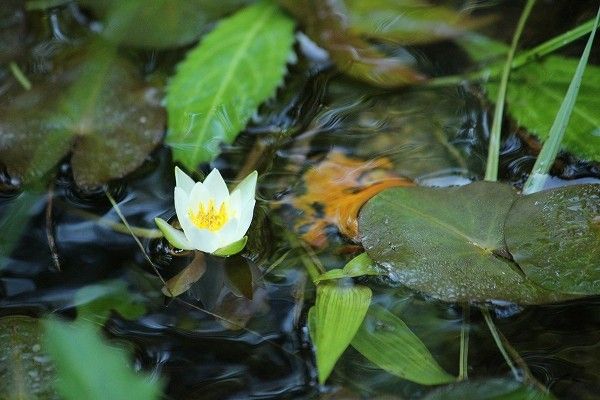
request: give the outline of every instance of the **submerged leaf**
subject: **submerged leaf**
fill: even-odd
[[[210,22],[214,21],[250,1],[247,0],[222,0],[218,2],[211,0],[126,0],[79,0],[83,5],[90,8],[103,18],[105,26],[101,34],[109,40],[128,45],[155,48],[165,48],[186,45],[196,40],[207,27]]]
[[[519,198],[510,210],[505,226],[505,237],[508,248],[516,261],[530,279],[546,289],[581,295],[593,295],[600,294],[600,184],[569,186],[536,193]]]
[[[454,382],[456,378],[444,371],[435,360],[424,344],[410,329],[402,320],[381,306],[373,305],[369,310],[360,328],[352,341],[351,345],[366,358],[389,373],[414,382],[425,385],[433,385]]]
[[[77,291],[74,302],[77,307],[77,318],[84,321],[93,322],[99,326],[103,326],[112,311],[116,311],[122,316],[129,319],[134,319],[141,316],[145,313],[145,307],[134,294],[129,292],[125,282],[118,280],[114,280],[86,286]]]
[[[301,216],[296,224],[297,230],[306,225],[310,226],[309,230],[303,234],[303,239],[315,247],[321,247],[325,245],[327,240],[325,230],[327,226],[332,225],[337,226],[341,234],[354,240],[358,239],[358,212],[365,202],[386,188],[400,186],[413,186],[412,182],[393,173],[391,161],[384,157],[368,161],[346,157],[343,153],[332,151],[327,158],[305,173],[304,180],[307,192],[300,196],[294,196],[290,200],[294,207],[301,211]]]
[[[53,387],[56,373],[54,365],[45,353],[42,343],[42,329],[38,320],[27,316],[7,316],[0,318],[0,383],[0,398],[8,400],[16,399],[25,400],[47,399],[52,400],[60,398]]]
[[[337,361],[350,343],[361,324],[369,306],[372,294],[371,289],[365,286],[344,286],[333,284],[325,283],[317,286],[316,304],[309,311],[308,319],[310,334],[315,348],[319,382],[322,384],[327,380]]]
[[[167,141],[173,148],[174,159],[181,162],[191,170],[195,169],[199,163],[213,160],[220,152],[219,147],[220,143],[232,143],[261,103],[273,96],[278,85],[282,83],[294,39],[293,32],[293,21],[283,14],[277,6],[268,1],[262,1],[244,9],[224,20],[193,49],[179,66],[168,87],[167,102],[169,129]]]
[[[428,188],[422,187],[389,189],[372,198],[363,208],[359,217],[359,229],[362,243],[370,257],[387,269],[394,279],[411,288],[446,301],[476,301],[503,300],[526,304],[556,301],[560,296],[538,287],[526,279],[515,264],[506,257],[503,233],[503,225],[509,210],[516,197],[516,193],[509,185],[487,182],[476,182],[466,186],[446,188]]]
[[[314,0],[279,0],[285,7],[302,22],[308,36],[327,51],[332,59],[340,70],[357,79],[382,87],[398,87],[423,81],[425,78],[422,74],[410,67],[406,61],[399,58],[389,57],[352,32],[346,24],[346,17],[335,0],[324,1]]]
[[[70,62],[44,81],[34,82],[32,90],[10,96],[0,109],[0,161],[5,164],[10,175],[21,178],[26,184],[34,182],[44,176],[64,157],[72,150],[72,164],[75,181],[82,188],[94,187],[124,176],[141,165],[148,155],[160,141],[164,126],[164,112],[153,97],[152,89],[143,86],[136,70],[130,63],[117,57],[112,49],[98,45],[87,52],[71,58]]]
[[[65,400],[79,400],[83,399],[94,400],[114,399],[143,400],[159,399],[160,395],[160,384],[149,377],[141,374],[136,374],[129,364],[124,350],[107,344],[101,338],[96,328],[91,324],[83,322],[67,323],[56,320],[48,320],[44,322],[45,334],[45,345],[56,365],[58,378],[56,385]]]
[[[466,381],[443,387],[436,390],[423,397],[422,400],[462,400],[466,399],[489,400],[552,400],[556,398],[553,395],[540,391],[536,388],[513,380],[495,378],[481,381]]]
[[[356,0],[343,0],[349,12],[350,21],[349,25],[353,31],[364,36],[406,44],[422,44],[456,37],[475,27],[480,26],[486,20],[477,20],[470,17],[466,14],[440,5],[433,5],[423,0],[372,0],[368,1]]]
[[[205,274],[207,266],[204,253],[196,250],[192,262],[179,273],[167,281],[165,286],[162,289],[162,293],[166,296],[175,297],[185,292]]]

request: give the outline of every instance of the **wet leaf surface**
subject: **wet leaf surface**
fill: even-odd
[[[42,337],[42,327],[37,319],[26,316],[7,316],[0,318],[0,382],[0,398],[9,400],[16,399],[23,400],[46,399],[57,399],[60,398],[52,386],[56,378],[55,367],[43,350]]]
[[[400,177],[393,172],[393,165],[390,160],[384,157],[368,161],[354,158],[350,158],[339,152],[331,151],[324,160],[307,171],[303,177],[307,192],[299,196],[294,196],[290,200],[294,207],[300,211],[300,217],[296,223],[296,228],[300,231],[302,227],[309,227],[303,235],[303,239],[315,247],[324,247],[327,243],[326,227],[333,225],[337,227],[342,235],[354,240],[358,240],[358,212],[365,202],[378,193],[387,188],[399,186],[412,186],[412,181]]]
[[[319,382],[324,383],[332,371],[338,359],[349,345],[361,324],[369,306],[372,294],[371,289],[365,286],[358,285],[352,286],[346,286],[328,283],[322,283],[317,286],[316,304],[309,310],[308,319],[310,334],[315,349]]]
[[[3,103],[0,113],[0,161],[5,164],[10,175],[20,178],[26,185],[43,177],[63,158],[72,151],[71,162],[76,183],[83,188],[96,187],[113,179],[120,178],[139,167],[161,139],[164,127],[164,113],[157,100],[155,90],[143,85],[134,67],[126,61],[117,57],[110,49],[101,46],[73,58],[65,65],[44,81],[34,82],[32,90],[16,93]]]
[[[282,83],[294,40],[293,30],[294,22],[275,5],[267,1],[262,1],[240,11],[227,19],[223,19],[214,30],[207,35],[196,48],[189,52],[185,60],[178,65],[176,74],[170,81],[167,91],[167,104],[169,131],[167,141],[173,148],[173,158],[182,163],[192,171],[201,163],[211,161],[220,153],[219,146],[223,143],[231,143],[243,129],[260,104],[274,95],[277,87]]]
[[[422,0],[377,0],[373,1],[349,0],[343,0],[349,14],[349,24],[353,32],[369,37],[406,44],[422,44],[456,37],[485,22],[471,18],[465,13],[440,5],[434,5]]]
[[[200,279],[205,273],[207,269],[204,252],[196,251],[193,259],[188,266],[186,266],[183,270],[173,277],[168,280],[162,290],[162,291],[165,296],[174,297],[178,296],[190,289],[192,285]]]
[[[209,0],[154,0],[150,2],[143,0],[130,0],[126,1],[114,0],[82,0],[82,5],[91,9],[102,19],[105,27],[101,34],[109,40],[132,46],[155,48],[166,48],[180,46],[192,43],[207,29],[210,23],[246,4],[249,0],[227,0],[216,2]]]
[[[505,226],[506,243],[515,260],[530,279],[546,289],[581,295],[591,295],[600,294],[600,185],[575,185],[544,191],[521,197],[515,202],[509,213]]]
[[[509,185],[489,182],[476,182],[466,186],[449,188],[391,188],[377,195],[364,206],[359,216],[359,230],[362,243],[370,257],[384,267],[395,280],[413,289],[446,301],[475,301],[504,300],[523,304],[551,302],[559,299],[557,295],[537,287],[525,278],[514,263],[502,256],[505,252],[503,233],[503,225],[509,210],[516,197],[516,193]]]
[[[398,87],[423,81],[425,76],[411,67],[409,62],[400,58],[387,56],[369,43],[351,31],[346,22],[346,17],[338,1],[334,0],[323,1],[313,0],[279,0],[281,4],[301,22],[307,34],[311,39],[328,52],[330,57],[340,70],[352,77],[377,86],[386,87]]]
[[[354,337],[351,344],[358,351],[367,359],[388,372],[401,378],[425,385],[434,385],[452,382],[456,379],[441,368],[423,343],[402,320],[384,308],[378,305],[372,305],[369,309],[365,318],[360,328]]]

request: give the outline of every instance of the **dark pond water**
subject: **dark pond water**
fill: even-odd
[[[247,251],[226,261],[209,258],[207,275],[187,293],[175,300],[164,299],[160,281],[131,236],[111,229],[108,223],[120,220],[103,191],[83,192],[75,187],[67,159],[61,166],[50,194],[33,195],[20,238],[11,253],[2,255],[0,275],[0,316],[58,313],[68,318],[76,316],[75,292],[87,285],[116,281],[126,282],[129,295],[146,308],[142,317],[130,319],[113,312],[104,328],[107,335],[132,346],[136,366],[165,378],[167,398],[180,399],[384,398],[419,399],[432,389],[386,374],[350,348],[340,360],[326,387],[317,386],[315,364],[306,328],[306,313],[314,300],[314,289],[302,263],[304,246],[288,238],[303,233],[296,223],[301,214],[289,203],[305,191],[301,175],[335,151],[364,160],[384,156],[393,161],[394,171],[429,186],[458,185],[481,179],[484,173],[490,115],[488,106],[477,87],[424,88],[390,92],[364,86],[341,76],[305,49],[300,61],[292,67],[283,92],[261,108],[248,130],[213,163],[229,181],[245,168],[256,168],[260,173],[257,208]],[[559,399],[595,399],[600,391],[600,299],[594,297],[567,303],[523,307],[502,303],[493,308],[497,326],[536,378]],[[375,301],[403,318],[447,371],[457,375],[462,312],[460,306],[433,300],[403,288],[399,281],[369,279]],[[132,226],[152,228],[156,216],[173,217],[173,165],[168,147],[159,147],[139,170],[124,180],[111,183],[107,188]],[[513,378],[478,311],[472,309],[470,327],[469,378]],[[507,133],[502,149],[500,178],[519,187],[532,167],[535,154],[508,120]],[[438,75],[456,73],[468,61],[449,43],[417,50],[427,66]],[[550,185],[600,181],[600,168],[563,156]],[[165,278],[171,277],[190,261],[186,255],[172,255],[160,239],[141,238],[142,244]],[[333,229],[327,231],[328,245],[314,252],[326,269],[343,267],[355,249]],[[143,52],[135,55],[150,74],[171,68],[179,55],[168,52]],[[5,182],[0,197],[0,213],[6,218],[7,209],[24,196]],[[49,234],[55,242],[55,250],[48,245]],[[507,1],[507,20],[513,12]],[[57,21],[66,17],[56,10]]]

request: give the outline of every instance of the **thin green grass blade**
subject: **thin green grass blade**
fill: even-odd
[[[574,108],[590,53],[595,35],[600,19],[600,7],[599,9],[594,24],[593,28],[570,85],[555,119],[550,131],[548,139],[544,144],[530,175],[523,188],[523,194],[528,194],[536,192],[542,189],[548,176],[548,173],[558,153],[563,138],[566,131],[573,108]]]
[[[512,40],[511,46],[504,66],[500,85],[498,93],[489,141],[488,154],[486,167],[485,180],[490,181],[497,181],[499,157],[502,120],[503,120],[504,106],[507,87],[512,64],[517,45],[526,22],[536,0],[528,0],[522,13]]]

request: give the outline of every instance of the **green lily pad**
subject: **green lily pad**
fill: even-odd
[[[519,198],[510,210],[505,226],[506,242],[509,250],[528,278],[546,289],[581,295],[600,294],[600,184],[570,186],[536,193]]]
[[[58,399],[59,397],[53,386],[56,377],[55,366],[43,350],[42,333],[42,327],[37,319],[26,316],[7,316],[0,319],[0,383],[0,399],[19,399],[23,400],[46,399]]]
[[[391,277],[411,288],[445,301],[478,301],[501,300],[527,304],[555,301],[558,295],[538,287],[526,279],[516,265],[504,256],[506,252],[503,236],[503,225],[509,210],[516,197],[516,193],[509,185],[489,182],[477,182],[462,187],[440,188],[413,187],[388,189],[373,197],[363,208],[359,216],[359,231],[363,245],[371,258],[387,269]]]
[[[59,161],[72,151],[71,162],[76,183],[83,188],[100,186],[112,179],[121,178],[141,165],[149,154],[161,140],[164,130],[164,111],[153,94],[155,90],[144,85],[134,66],[116,55],[110,47],[95,44],[84,52],[72,57],[52,74],[42,80],[33,81],[33,90],[19,92],[6,96],[0,107],[0,162],[6,165],[9,174],[29,184],[45,176]]]

